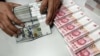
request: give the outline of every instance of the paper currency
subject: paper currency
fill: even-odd
[[[14,8],[14,13],[18,19],[19,19],[23,22],[30,21],[31,19],[31,15],[30,10],[28,5],[23,5],[25,6],[19,6]]]
[[[95,43],[94,43],[91,45],[85,48],[78,52],[77,53],[73,52],[71,48],[67,46],[67,50],[69,51],[71,56],[100,56],[100,44],[99,46],[100,41],[99,41]]]
[[[100,45],[97,46],[97,43],[96,46],[94,42],[93,44],[86,48],[82,50],[77,53],[73,53],[69,47],[67,47],[71,55],[72,56],[100,56],[100,46],[99,48]]]
[[[84,49],[77,53],[76,52],[76,56],[97,56],[98,55],[99,56],[100,54],[100,43],[99,45],[100,41],[97,42]]]
[[[74,31],[73,31],[70,33],[64,36],[65,40],[69,42],[79,39],[84,36],[85,36],[98,28],[99,28],[99,25],[95,24],[97,23],[92,22],[91,23],[84,27],[82,27]]]
[[[72,6],[67,8],[65,5],[62,5],[57,14],[55,20],[59,18],[61,18],[65,16],[76,12],[82,9],[77,5]]]
[[[79,28],[84,26],[92,21],[93,20],[88,18],[88,17],[84,17],[79,20],[74,21],[68,24],[66,24],[59,28],[59,30],[62,34],[64,36],[69,33]]]
[[[61,34],[62,36],[63,34],[64,39],[68,46],[67,47],[70,52],[71,56],[95,56],[98,54],[100,54],[100,45],[97,44],[100,44],[100,30],[97,30],[99,27],[100,26],[95,23],[91,21],[93,20],[91,19],[84,14],[80,9],[78,9],[74,1],[74,4],[72,0],[69,0],[67,4],[62,6],[58,12],[56,17],[54,23],[58,30]],[[98,14],[100,14],[99,11],[100,13],[100,5],[99,7],[100,3],[99,0],[88,0],[86,4],[86,8],[87,7],[94,12]],[[100,55],[98,55],[99,56],[100,56]]]
[[[75,54],[77,56],[100,56],[100,44],[99,46],[100,41],[99,41],[95,43],[94,43],[88,47]]]
[[[67,24],[61,27],[59,30],[63,35],[63,36],[67,34],[76,29],[82,26],[81,24],[76,21],[72,22],[71,24]]]
[[[38,3],[34,2],[35,3],[31,3],[27,5],[19,6],[14,8],[14,12],[17,18],[21,20],[21,21],[25,23],[25,27],[23,28],[18,27],[21,29],[21,35],[17,36],[19,37],[15,39],[17,40],[15,41],[20,42],[25,42],[34,40],[45,35],[47,35],[51,33],[50,27],[45,23],[46,17],[46,15],[45,14],[41,14],[39,10],[40,8],[40,4],[42,3]]]
[[[81,11],[79,11],[75,13],[70,15],[65,16],[56,20],[55,21],[54,23],[56,26],[58,28],[64,25],[74,21],[79,19],[85,16],[85,14]]]
[[[99,35],[100,31],[100,30],[97,30],[92,33],[88,35],[86,35],[86,36],[79,39],[73,42],[70,42],[69,45],[73,52],[76,53],[85,48],[98,41],[99,39],[100,41],[100,33]]]
[[[72,6],[76,4],[73,0],[65,0],[67,1],[63,1],[67,3],[63,3],[68,7]]]
[[[94,46],[96,45],[94,45],[90,46],[90,47],[83,50],[76,54],[76,56],[94,56],[98,53],[100,53],[100,51]]]
[[[36,39],[42,36],[43,36],[40,25],[40,22],[39,24],[29,26],[31,25],[28,25],[28,27],[22,28],[22,34],[17,38],[17,42],[19,42],[20,41],[20,42],[32,40]],[[20,40],[18,40],[19,38]],[[23,39],[21,39],[21,38],[22,38]]]

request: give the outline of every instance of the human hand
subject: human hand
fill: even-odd
[[[19,6],[19,4],[17,4],[9,2],[0,2],[0,28],[5,32],[11,36],[15,35],[13,36],[15,36],[20,33],[20,30],[19,29],[15,27],[13,23],[17,24],[21,26],[24,26],[24,24],[18,19],[16,17],[13,13],[12,9],[17,6]]]
[[[45,10],[46,8],[47,10],[47,16],[46,23],[49,25],[51,25],[53,22],[56,15],[56,13],[60,7],[62,3],[61,0],[42,0],[41,9],[40,7],[40,11],[42,14]],[[36,0],[39,1],[41,0]]]

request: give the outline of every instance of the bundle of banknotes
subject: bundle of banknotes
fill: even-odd
[[[71,0],[69,0],[67,4],[66,5],[62,5],[57,14],[56,15],[54,23],[58,30],[64,38],[65,41],[67,45],[67,49],[68,49],[71,55],[72,56],[98,56],[96,55],[100,56],[99,53],[100,55],[100,29],[99,25],[94,22],[93,21],[93,20],[86,15],[82,10],[80,6],[79,6],[74,2]]]
[[[16,7],[13,9],[14,13],[18,19],[20,19],[23,23],[24,21],[25,27],[15,26],[17,27],[21,30],[21,34],[17,36],[16,40],[18,43],[30,41],[34,40],[45,35],[47,35],[51,33],[51,31],[49,25],[48,26],[45,22],[46,18],[46,14],[41,14],[39,10],[40,10],[40,8],[41,2],[36,2],[32,3],[27,4],[29,5],[24,5]]]

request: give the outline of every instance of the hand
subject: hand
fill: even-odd
[[[18,28],[15,27],[13,23],[15,23],[21,26],[24,26],[24,24],[20,20],[17,19],[13,13],[12,10],[14,7],[19,6],[19,4],[11,3],[9,2],[7,3],[7,2],[0,2],[0,27],[2,30],[11,36],[15,35],[16,36],[18,33],[20,33],[20,30]],[[14,22],[12,23],[12,22]]]
[[[51,25],[53,22],[56,15],[56,13],[61,5],[62,4],[61,0],[42,0],[42,2],[40,10],[41,13],[44,12],[45,9],[47,9],[47,16],[46,23],[49,25]],[[40,0],[36,0],[38,1]]]

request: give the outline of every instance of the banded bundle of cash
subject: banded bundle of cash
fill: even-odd
[[[20,28],[22,32],[20,33],[22,34],[17,37],[19,38],[16,38],[16,41],[19,42],[25,42],[29,41],[34,40],[45,35],[47,35],[51,33],[50,27],[45,23],[46,18],[46,14],[41,14],[39,10],[40,10],[40,7],[41,3],[33,2],[35,3],[31,3],[27,5],[19,6],[14,8],[14,13],[18,19],[19,19],[23,22],[25,23],[25,27],[23,28],[16,26],[19,28]]]
[[[71,0],[65,5],[62,5],[62,6],[58,12],[56,16],[55,21],[54,23],[58,30],[64,38],[65,42],[67,43],[67,47],[71,55],[72,56],[96,56],[96,55],[100,56],[100,29],[99,25],[92,21],[94,20],[91,19],[87,16],[86,15],[76,3]]]

